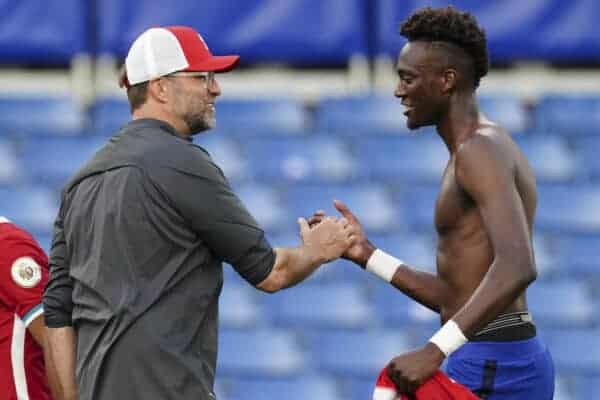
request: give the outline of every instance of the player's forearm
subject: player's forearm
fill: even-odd
[[[506,258],[505,262],[497,258],[480,284],[469,300],[452,318],[456,322],[467,337],[471,337],[510,306],[526,289],[537,277],[532,259],[524,257],[522,262],[517,261],[518,257]]]
[[[439,312],[447,297],[448,289],[447,284],[435,275],[415,269],[403,263],[398,266],[393,276],[391,283],[392,285],[417,302],[434,311]]]
[[[411,267],[401,260],[394,257],[379,249],[374,249],[364,253],[369,254],[369,258],[364,263],[364,268],[385,280],[414,300],[436,312],[439,312],[447,297],[448,289],[445,282],[435,275]],[[359,261],[353,260],[359,264]]]
[[[307,245],[295,248],[275,248],[276,255],[275,264],[271,273],[267,279],[257,286],[258,288],[267,292],[273,292],[293,286],[301,282],[313,273],[326,260],[321,257]]]
[[[75,333],[72,327],[63,327],[61,328],[46,328],[46,335],[48,344],[48,348],[45,352],[45,357],[49,362],[51,369],[49,372],[49,380],[55,378],[51,385],[54,385],[53,392],[58,392],[58,400],[77,400],[77,387],[75,377],[75,362],[76,358],[75,337]]]

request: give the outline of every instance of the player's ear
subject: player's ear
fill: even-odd
[[[441,78],[442,84],[442,94],[449,94],[453,92],[456,88],[457,84],[457,70],[453,68],[448,68],[443,71]]]

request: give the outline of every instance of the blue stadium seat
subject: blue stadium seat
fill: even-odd
[[[596,375],[594,376],[579,376],[575,381],[575,386],[574,390],[575,394],[574,400],[579,400],[596,399],[600,398],[600,375]]]
[[[263,304],[267,307],[269,317],[277,324],[285,327],[296,328],[362,328],[367,327],[375,321],[374,311],[367,300],[365,290],[359,285],[347,283],[342,284],[336,283],[324,284],[305,283],[296,287],[266,297]]]
[[[517,96],[511,95],[494,95],[488,94],[478,96],[480,110],[491,120],[500,125],[512,134],[518,134],[526,132],[529,127],[529,120],[527,111],[523,103],[522,99]]]
[[[94,133],[101,136],[108,137],[116,134],[119,129],[128,122],[131,118],[130,108],[127,99],[124,97],[103,97],[98,99],[92,107],[91,114],[93,119]]]
[[[447,149],[439,137],[428,134],[418,136],[377,137],[373,136],[356,140],[356,151],[359,156],[359,161],[364,174],[376,179],[391,179],[410,182],[439,182],[450,155]]]
[[[536,282],[528,289],[527,294],[528,304],[533,316],[534,320],[541,325],[554,326],[591,326],[597,314],[588,288],[584,282],[572,280],[562,280],[554,282],[546,282],[542,281]]]
[[[539,276],[548,276],[551,274],[563,272],[569,267],[569,265],[561,262],[557,257],[557,253],[554,245],[554,241],[550,238],[540,234],[534,233],[533,246],[535,257],[536,266]]]
[[[322,209],[331,215],[340,215],[333,207],[333,199],[342,200],[359,219],[365,228],[370,231],[399,231],[403,225],[402,221],[401,210],[395,208],[388,190],[382,185],[369,184],[345,186],[337,185],[310,185],[295,185],[287,190],[286,201],[295,217],[309,217],[318,209]]]
[[[557,94],[555,95],[547,95],[542,98],[537,105],[536,110],[536,129],[545,132],[554,132],[569,135],[588,134],[595,133],[600,125],[600,96],[594,95],[573,95]]]
[[[574,145],[575,152],[578,163],[577,167],[579,171],[580,177],[591,179],[597,182],[600,177],[600,157],[597,156],[600,154],[600,137],[593,135],[589,136],[584,136],[575,138]],[[598,127],[596,130],[589,133],[598,134]]]
[[[297,138],[287,137],[280,138],[264,138],[244,140],[244,147],[250,160],[250,167],[257,177],[264,180],[279,181],[307,181],[311,182],[320,181],[342,181],[351,178],[359,167],[342,141],[338,139],[323,137]]]
[[[294,230],[279,232],[267,232],[267,238],[271,245],[275,247],[295,247],[300,245],[301,241],[299,232],[299,228]]]
[[[54,222],[58,211],[59,200],[59,194],[55,192],[39,187],[20,187],[18,188],[8,188],[0,189],[0,214],[27,230],[33,233],[35,232],[48,234],[52,232]]]
[[[378,247],[413,266],[422,270],[433,272],[436,270],[436,242],[432,237],[425,235],[420,235],[413,232],[408,234],[378,235],[370,235],[368,239]]]
[[[25,143],[23,154],[23,161],[24,169],[31,181],[51,185],[64,185],[72,175],[76,173],[107,141],[107,138],[95,137],[30,137]],[[44,150],[40,155],[40,149]]]
[[[577,163],[575,156],[568,147],[564,139],[558,136],[527,136],[515,138],[517,143],[527,158],[535,173],[537,180],[541,182],[546,181],[568,181],[574,179],[578,172]]]
[[[283,377],[298,376],[307,365],[306,356],[291,333],[287,331],[269,329],[265,330],[221,330],[219,338],[219,348],[218,369],[220,376],[237,377]]]
[[[336,399],[340,398],[335,382],[332,380],[321,377],[299,377],[301,378],[278,379],[234,379],[230,381],[231,391],[231,395],[227,398],[230,400],[248,400],[252,399],[261,400],[279,400],[283,398],[288,400],[329,399]]]
[[[43,135],[61,135],[66,136],[79,135],[85,127],[85,119],[83,113],[70,97],[51,97],[38,96],[34,97],[0,97],[0,136]]]
[[[571,380],[567,377],[563,376],[560,373],[555,375],[555,388],[553,400],[578,400],[578,399],[573,392]]]
[[[377,315],[384,319],[388,326],[402,327],[405,331],[409,332],[412,328],[417,328],[416,325],[429,326],[439,326],[439,314],[432,311],[408,297],[390,285],[379,284],[374,291],[374,299],[377,309]],[[414,334],[420,333],[420,330],[415,329]]]
[[[230,138],[214,133],[218,132],[211,132],[204,134],[194,136],[194,142],[208,151],[216,164],[222,169],[226,177],[231,181],[245,180],[251,178],[251,175],[248,166],[248,162],[242,151],[238,142]]]
[[[598,249],[600,249],[600,235],[569,235],[560,237],[556,242],[558,264],[567,266],[571,272],[575,272],[590,273],[600,277],[600,271],[598,268]]]
[[[536,228],[543,230],[548,230],[560,232],[585,232],[589,233],[600,232],[600,188],[592,185],[538,185],[538,207],[536,221]]]
[[[302,135],[307,126],[307,116],[301,103],[292,98],[255,98],[251,99],[218,99],[215,105],[217,110],[216,119],[216,130],[221,134],[245,137],[259,135]]]
[[[352,378],[344,379],[344,383],[343,387],[344,389],[342,398],[346,400],[367,400],[372,398],[373,393],[375,386],[376,379],[379,373],[370,377],[358,378]]]
[[[53,237],[52,236],[52,232],[47,231],[47,232],[42,233],[34,232],[30,232],[34,237],[44,252],[49,256],[50,254],[51,246]]]
[[[411,349],[413,344],[403,332],[394,330],[372,330],[357,332],[344,331],[320,332],[313,337],[310,344],[311,353],[320,370],[337,376],[375,378],[383,367],[394,357]]]
[[[287,205],[279,192],[272,187],[254,184],[246,184],[235,187],[235,191],[249,211],[258,221],[262,228],[270,232],[287,231],[297,228],[296,215],[289,212]]]
[[[14,144],[8,140],[0,138],[0,184],[15,184],[21,177],[22,173],[20,163],[17,156]]]
[[[563,329],[559,330],[553,330],[545,333],[545,340],[551,352],[556,367],[559,372],[565,374],[600,375],[600,346],[598,346],[598,340],[600,333],[599,329]]]
[[[404,109],[399,100],[391,95],[387,96],[363,96],[332,98],[325,98],[318,104],[316,124],[318,129],[343,135],[354,136],[369,134],[396,134],[407,133],[406,118],[403,114]]]
[[[225,328],[255,328],[263,321],[262,310],[256,300],[256,289],[251,286],[247,283],[238,281],[233,282],[230,280],[225,279],[224,284],[219,300],[219,317],[221,326]]]
[[[231,400],[229,395],[228,393],[219,379],[217,378],[214,385],[214,393],[217,399],[220,400]]]
[[[420,232],[434,234],[434,216],[435,204],[440,188],[436,185],[416,185],[401,191],[395,196],[395,204],[399,207],[406,210],[406,215],[411,228],[415,231]]]

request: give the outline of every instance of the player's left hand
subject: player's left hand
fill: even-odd
[[[415,392],[417,388],[436,372],[444,360],[445,356],[435,344],[428,342],[425,346],[419,349],[399,356],[392,359],[388,367],[388,374],[390,378],[397,386],[399,393],[406,394],[411,394]]]

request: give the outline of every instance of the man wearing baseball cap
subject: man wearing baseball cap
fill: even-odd
[[[272,248],[261,228],[232,190],[226,178],[207,152],[191,142],[191,136],[215,126],[215,101],[221,92],[214,73],[231,70],[238,61],[238,56],[213,56],[200,35],[190,27],[150,28],[135,40],[127,56],[121,83],[126,89],[133,117],[64,187],[59,215],[56,220],[50,262],[51,275],[44,296],[45,320],[48,327],[52,358],[59,372],[63,390],[69,399],[90,400],[214,399],[213,386],[217,355],[218,301],[223,281],[222,261],[231,264],[244,279],[257,288],[270,293],[295,285],[307,277],[320,265],[338,257],[353,244],[354,235],[345,219],[329,218],[311,230],[304,218],[299,220],[302,243],[296,248]]]

